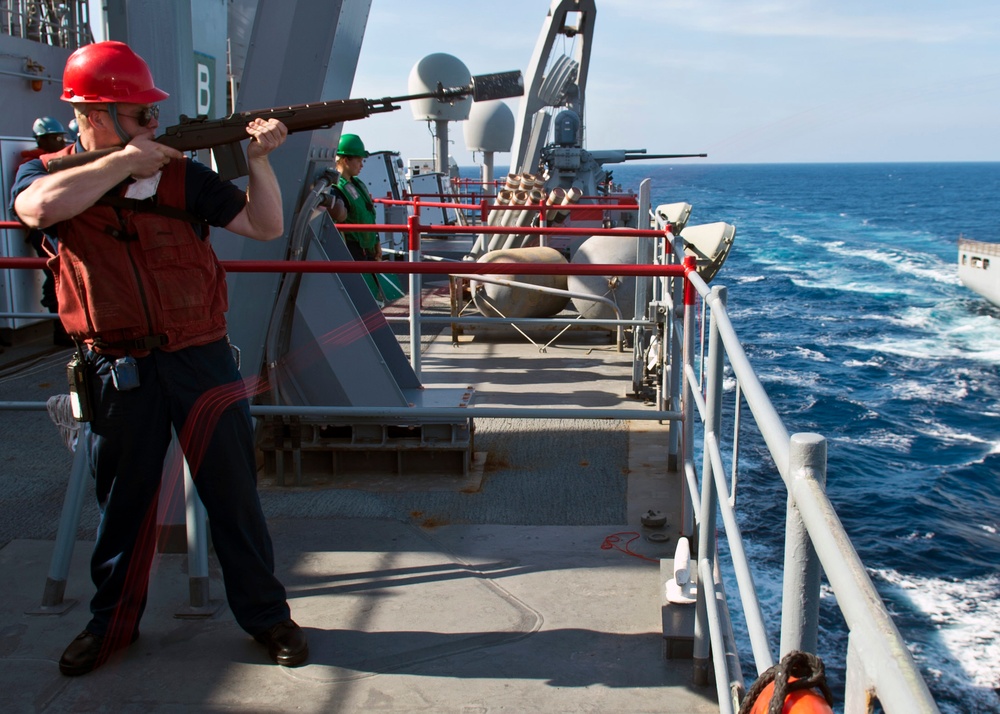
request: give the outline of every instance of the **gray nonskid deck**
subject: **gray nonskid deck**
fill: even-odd
[[[92,543],[83,539],[76,544],[65,597],[78,601],[63,617],[24,614],[39,604],[52,551],[52,540],[17,538],[0,550],[3,635],[0,641],[0,681],[9,711],[67,711],[414,712],[716,712],[714,690],[692,687],[689,660],[665,660],[662,655],[659,569],[652,559],[672,554],[680,506],[672,501],[678,475],[664,473],[666,428],[654,422],[630,422],[627,426],[627,456],[619,471],[628,481],[628,498],[620,521],[581,525],[530,525],[463,522],[461,517],[355,518],[338,511],[336,495],[319,491],[266,489],[262,495],[270,521],[280,576],[287,586],[294,617],[309,633],[312,656],[307,666],[287,670],[270,664],[263,649],[237,627],[224,603],[210,619],[180,619],[188,597],[185,556],[158,555],[140,640],[102,668],[80,679],[62,678],[56,665],[62,650],[88,619],[87,604],[92,592],[87,563]],[[635,406],[623,396],[629,358],[610,349],[568,346],[542,353],[524,341],[502,345],[479,337],[456,349],[444,335],[427,347],[424,358],[426,384],[474,381],[481,403],[522,405],[529,394],[560,403]],[[671,540],[664,544],[651,542],[638,517],[648,509],[665,509]],[[572,453],[564,455],[576,478],[587,479],[594,468]],[[545,390],[531,387],[523,366],[531,364],[533,373],[576,377],[545,379]],[[5,461],[5,479],[16,480],[27,467],[21,456]],[[540,491],[555,502],[571,500],[572,483]],[[502,353],[511,368],[487,376],[480,368]],[[481,493],[466,496],[485,500],[509,498],[505,491],[492,491],[489,473]],[[521,462],[502,465],[528,479],[544,478]],[[537,436],[551,441],[560,428],[578,425],[547,422]],[[211,597],[223,600],[220,573],[212,570]],[[298,503],[312,503],[308,517],[299,516]],[[49,454],[60,469],[67,461],[65,454]],[[518,439],[533,433],[519,426]],[[614,547],[601,547],[617,534]],[[506,438],[498,427],[494,439]]]
[[[400,522],[344,519],[336,521],[272,521],[272,531],[294,617],[308,630],[312,656],[307,666],[291,670],[271,666],[264,651],[236,626],[226,608],[209,621],[175,618],[187,592],[183,556],[158,557],[140,641],[100,669],[78,680],[61,677],[55,664],[62,650],[86,619],[88,543],[82,543],[75,553],[67,596],[82,600],[64,617],[26,616],[21,609],[37,604],[52,545],[46,541],[15,541],[0,551],[0,565],[7,574],[17,570],[19,578],[5,578],[3,655],[0,676],[11,711],[204,711],[485,712],[500,711],[717,712],[711,693],[690,688],[690,662],[662,660],[657,597],[658,571],[652,564],[600,547],[610,530],[603,527],[450,526],[428,531]],[[222,597],[218,573],[213,573],[213,593]]]

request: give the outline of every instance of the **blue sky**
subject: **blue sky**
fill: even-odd
[[[651,153],[707,152],[712,162],[1000,161],[1000,4],[994,0],[764,0],[597,0],[597,15],[586,110],[587,147],[593,150],[646,148]],[[443,51],[462,59],[472,74],[518,69],[525,72],[550,3],[546,0],[509,0],[487,3],[480,0],[373,0],[352,97],[376,97],[405,94],[410,70],[425,55]],[[349,124],[346,130],[361,134],[371,150],[392,149],[408,157],[431,157],[433,142],[425,122],[415,121],[406,105],[400,111]],[[461,166],[473,164],[460,125],[451,125],[452,152]],[[496,164],[508,162],[510,154],[497,154]]]

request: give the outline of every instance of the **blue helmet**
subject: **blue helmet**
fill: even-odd
[[[74,118],[68,123],[67,128],[67,139],[71,144],[77,140],[79,133],[78,121]]]
[[[65,134],[66,130],[60,122],[51,117],[40,117],[35,120],[32,127],[33,135],[37,138],[45,135],[54,134]]]

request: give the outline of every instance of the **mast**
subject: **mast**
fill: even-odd
[[[516,122],[511,161],[511,171],[515,173],[537,173],[541,149],[546,143],[553,108],[570,108],[583,118],[586,86],[596,12],[596,0],[553,0],[543,25],[526,74],[525,95],[521,102]],[[561,55],[550,62],[556,40],[562,37],[574,39],[573,57]]]

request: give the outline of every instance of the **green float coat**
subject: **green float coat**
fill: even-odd
[[[348,179],[341,176],[338,182],[338,189],[347,202],[348,215],[345,223],[352,224],[375,223],[376,217],[374,204],[364,183],[358,178]],[[358,242],[365,250],[373,251],[379,239],[377,233],[352,231],[343,233],[345,240]]]

